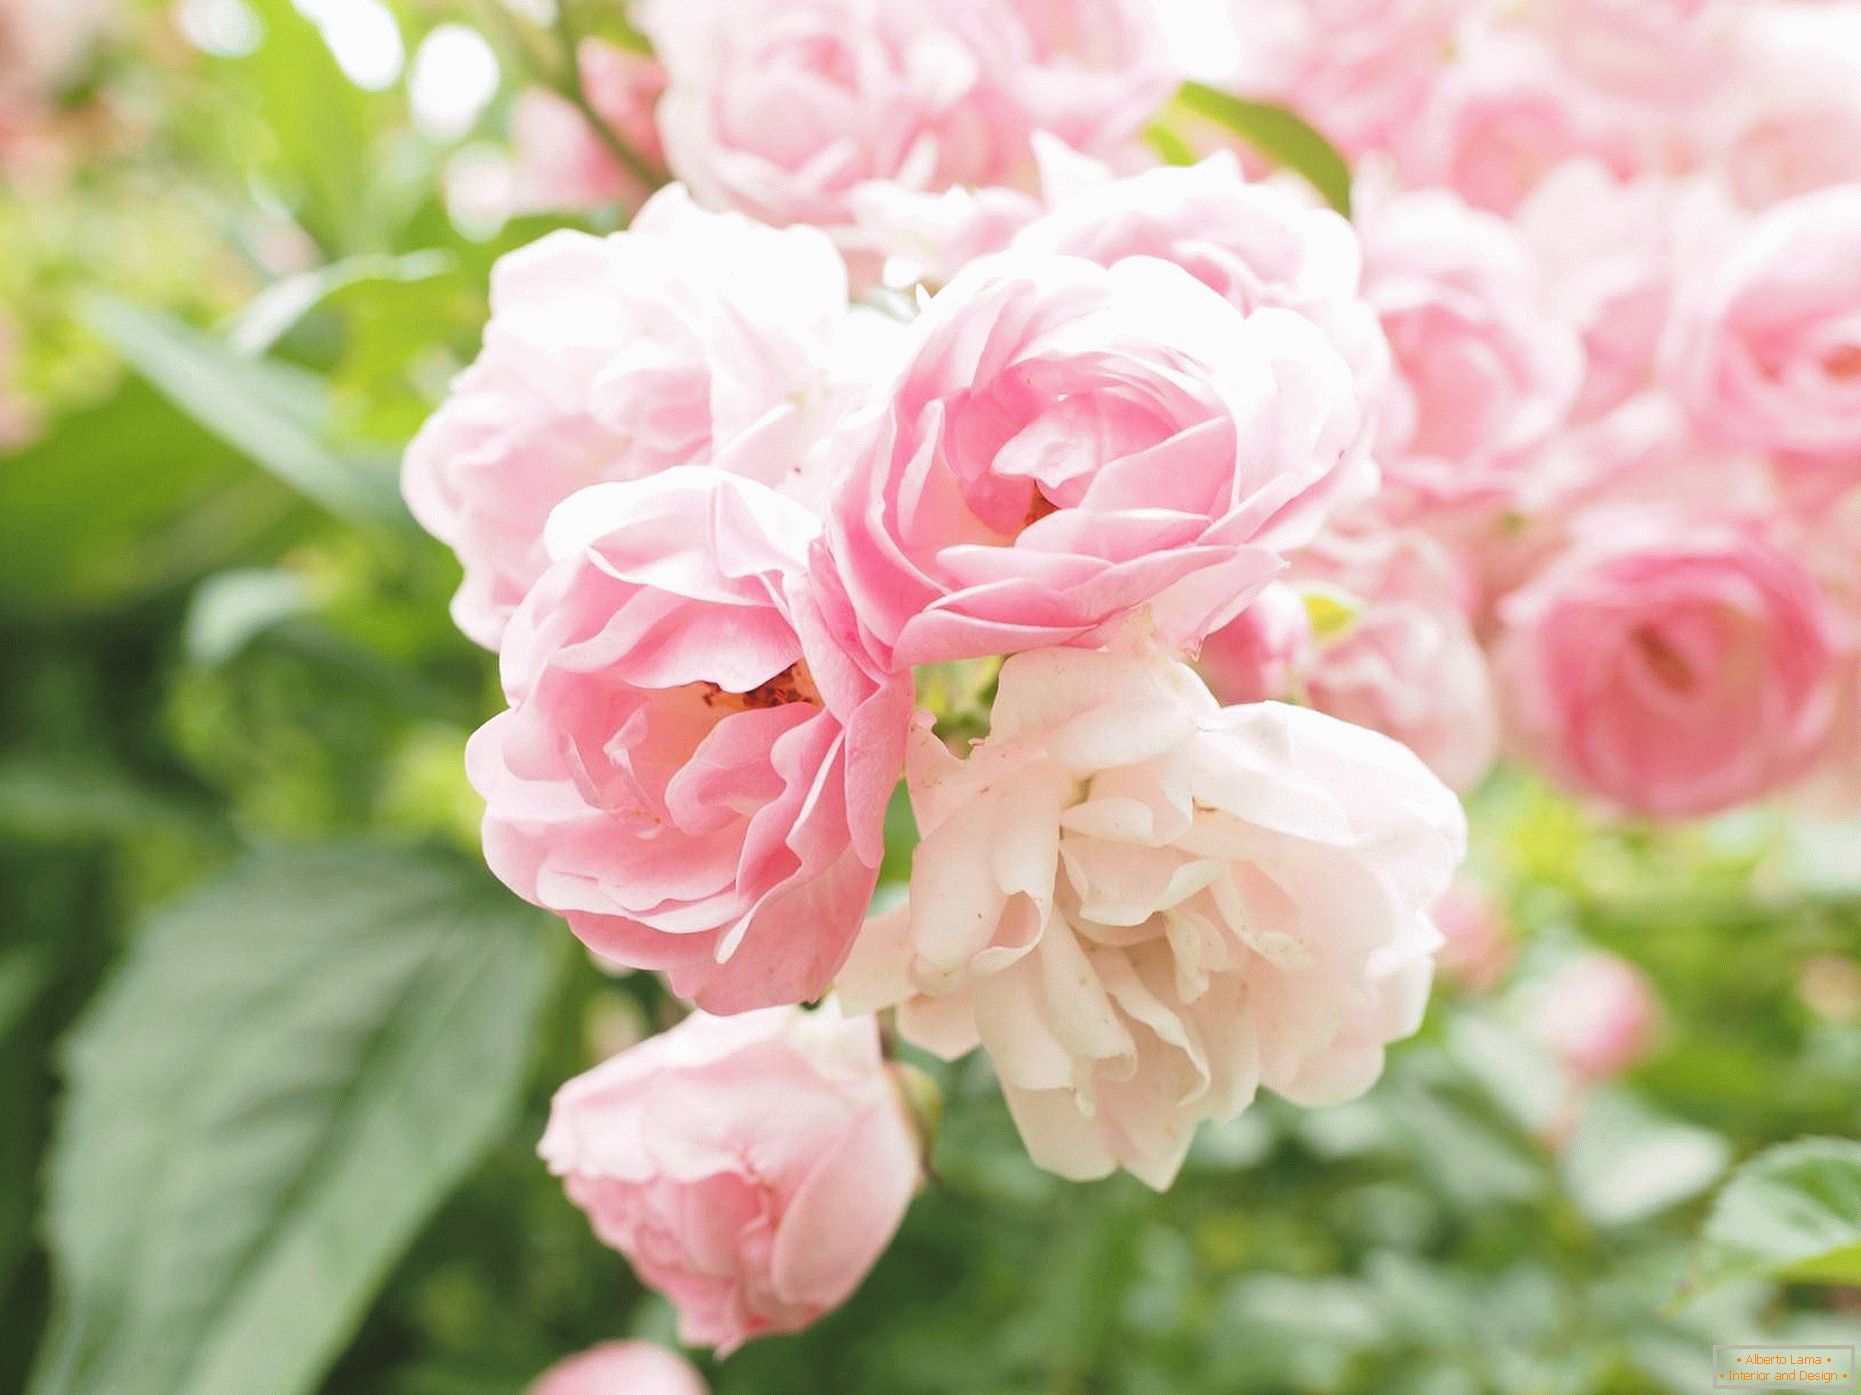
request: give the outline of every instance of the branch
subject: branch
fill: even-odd
[[[614,158],[650,192],[667,183],[667,172],[650,163],[616,131],[593,105],[583,85],[579,53],[581,38],[572,20],[570,0],[556,0],[554,26],[565,63],[551,87],[575,108]]]

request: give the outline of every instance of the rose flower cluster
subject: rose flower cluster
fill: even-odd
[[[692,1016],[562,1088],[542,1153],[601,1234],[678,1307],[683,1339],[719,1349],[805,1325],[846,1299],[885,1246],[922,1178],[927,1141],[893,1034],[943,1059],[985,1051],[1034,1162],[1071,1179],[1125,1171],[1168,1187],[1202,1122],[1231,1119],[1263,1088],[1305,1105],[1357,1096],[1421,1019],[1465,828],[1458,799],[1506,751],[1606,809],[1696,817],[1763,797],[1853,799],[1861,787],[1861,11],[1826,1],[1210,0],[1214,30],[1172,33],[1180,9],[1128,0],[658,0],[631,13],[655,56],[584,44],[590,107],[674,180],[651,195],[577,146],[567,110],[518,111],[526,167],[565,207],[605,198],[634,208],[624,233],[555,232],[497,265],[484,347],[408,452],[408,502],[463,564],[457,623],[499,655],[506,706],[469,745],[490,867],[521,897],[558,914],[602,961],[663,974]],[[1357,172],[1349,216],[1170,98],[1185,78],[1302,110]],[[919,833],[904,895],[874,894],[901,781]]]

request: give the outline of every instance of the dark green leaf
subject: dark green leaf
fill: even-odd
[[[290,494],[250,468],[246,458],[180,412],[144,383],[131,381],[106,401],[63,419],[36,444],[0,462],[0,613],[86,610],[114,605],[184,582],[240,555],[278,527],[296,505]]]
[[[49,1236],[60,1278],[61,1310],[32,1387],[38,1395],[109,1391],[114,1395],[292,1395],[310,1388],[345,1341],[392,1261],[510,1119],[547,974],[546,932],[476,869],[444,858],[355,849],[260,856],[149,924],[77,1033],[70,1054],[70,1092],[52,1155]]]

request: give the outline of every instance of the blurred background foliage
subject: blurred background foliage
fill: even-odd
[[[511,98],[562,62],[550,31],[501,6],[356,0],[186,0],[123,6],[30,141],[9,154],[0,218],[7,393],[25,415],[0,479],[0,1389],[128,1395],[503,1395],[567,1352],[626,1332],[671,1340],[671,1315],[596,1241],[533,1156],[552,1087],[675,1013],[649,977],[609,978],[483,873],[461,750],[495,700],[493,661],[455,634],[445,611],[456,570],[410,523],[394,487],[398,452],[477,342],[491,261],[565,219],[501,208]],[[1676,831],[1602,823],[1519,774],[1501,774],[1474,800],[1475,872],[1504,907],[1520,952],[1497,984],[1441,991],[1423,1034],[1394,1053],[1386,1082],[1360,1104],[1308,1113],[1266,1102],[1200,1141],[1181,1184],[1162,1198],[1125,1179],[1073,1188],[1027,1163],[980,1060],[936,1070],[950,1098],[932,1186],[857,1299],[808,1334],[756,1343],[710,1375],[722,1395],[994,1395],[1609,1393],[1706,1389],[1712,1342],[1857,1340],[1860,1322],[1861,1128],[1861,829],[1766,812]],[[1657,1046],[1629,1074],[1581,1099],[1522,1023],[1550,967],[1591,946],[1638,965],[1662,1004]],[[585,4],[578,22],[615,25],[619,15]]]

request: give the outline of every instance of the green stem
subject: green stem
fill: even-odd
[[[570,0],[557,0],[554,26],[565,62],[558,78],[552,85],[559,95],[572,104],[615,159],[648,190],[656,189],[667,182],[666,172],[657,168],[630,145],[605,119],[592,104],[583,85],[579,57],[581,37],[572,20]]]

